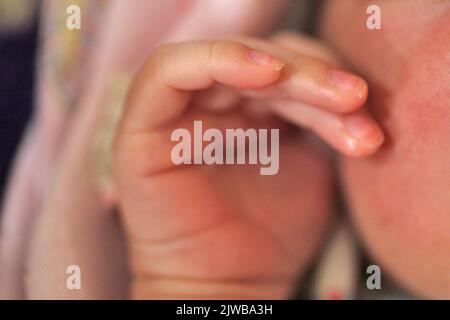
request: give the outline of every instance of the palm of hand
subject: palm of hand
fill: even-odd
[[[135,138],[131,137],[127,159],[131,159],[130,167],[139,167],[129,179],[123,208],[125,225],[130,241],[130,258],[134,273],[146,279],[165,279],[219,283],[247,282],[259,286],[271,286],[274,296],[285,296],[299,272],[303,269],[319,243],[331,210],[331,175],[327,160],[322,152],[309,140],[273,116],[251,116],[243,107],[226,113],[212,114],[192,106],[187,109],[192,110],[168,130],[152,134],[138,134]],[[174,166],[170,161],[170,149],[175,143],[170,142],[170,134],[174,128],[192,128],[193,119],[203,121],[204,127],[225,128],[280,128],[280,169],[277,175],[261,177],[258,165],[186,165]],[[148,150],[162,150],[157,153]]]

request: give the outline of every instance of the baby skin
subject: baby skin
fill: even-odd
[[[333,176],[328,153],[304,129],[309,129],[340,153],[355,158],[371,155],[384,143],[384,136],[379,126],[363,108],[368,96],[368,85],[361,77],[346,71],[334,53],[320,42],[284,32],[270,39],[238,38],[209,42],[190,42],[165,45],[156,49],[138,73],[130,90],[116,138],[114,152],[115,192],[127,237],[131,282],[131,297],[139,299],[150,298],[227,299],[286,298],[291,295],[297,279],[304,271],[323,238],[333,214]],[[178,128],[193,130],[194,120],[202,120],[204,129],[216,128],[222,131],[228,128],[280,129],[279,170],[276,175],[261,176],[258,167],[249,165],[174,165],[171,159],[171,133]]]
[[[449,142],[450,116],[450,2],[446,0],[380,0],[374,1],[345,0],[341,1],[327,1],[320,21],[322,37],[348,61],[352,61],[352,69],[363,75],[370,87],[369,110],[383,127],[386,137],[386,142],[383,147],[374,157],[363,159],[342,158],[340,167],[344,190],[357,228],[371,255],[387,274],[391,275],[400,285],[422,297],[431,298],[450,298],[450,146]],[[378,5],[382,13],[382,30],[369,31],[366,27],[366,9],[369,4]]]

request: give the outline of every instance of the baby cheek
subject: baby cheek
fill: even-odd
[[[387,135],[387,142],[381,152],[371,158],[362,160],[350,159],[341,159],[341,172],[350,208],[363,237],[375,259],[403,285],[416,293],[430,297],[450,298],[450,53],[448,32],[433,36],[402,67],[395,88],[388,90],[376,85],[371,87],[370,109],[383,126]]]

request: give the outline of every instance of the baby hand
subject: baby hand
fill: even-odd
[[[362,78],[339,69],[337,60],[329,50],[312,40],[284,33],[268,41],[249,38],[239,38],[232,41],[196,42],[165,45],[155,50],[137,76],[130,91],[116,140],[114,158],[116,192],[128,241],[132,283],[131,290],[133,298],[285,298],[290,294],[299,273],[304,269],[321,240],[332,211],[332,175],[327,156],[304,135],[299,135],[298,127],[309,128],[340,152],[352,156],[362,156],[374,153],[383,142],[383,135],[377,124],[361,108],[367,99],[367,84]],[[280,130],[280,167],[277,175],[261,176],[258,169],[250,165],[175,165],[171,158],[171,133],[179,127],[193,132],[193,120],[202,120],[204,129],[216,128],[223,132],[228,128],[276,128]]]

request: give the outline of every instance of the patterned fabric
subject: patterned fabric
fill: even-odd
[[[46,15],[41,27],[42,41],[42,53],[41,68],[48,69],[52,77],[53,83],[58,89],[55,93],[60,95],[58,100],[63,102],[64,107],[71,109],[77,104],[77,100],[81,95],[83,84],[87,78],[86,62],[91,50],[95,43],[98,27],[101,23],[107,7],[107,1],[103,0],[90,1],[84,0],[63,0],[59,1],[44,1],[41,9]],[[79,31],[74,31],[66,28],[66,8],[71,5],[76,5],[80,7],[82,14],[82,29]]]

